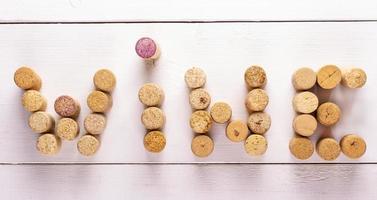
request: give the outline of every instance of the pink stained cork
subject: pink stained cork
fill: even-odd
[[[76,100],[69,96],[65,95],[58,97],[55,102],[54,106],[56,113],[62,117],[77,118],[80,112],[80,104]]]
[[[137,42],[135,46],[135,50],[138,55],[142,58],[148,60],[153,60],[158,58],[160,53],[159,54],[159,49],[157,44],[156,44],[154,40],[148,37],[141,37]]]

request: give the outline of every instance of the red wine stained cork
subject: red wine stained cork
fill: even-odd
[[[151,130],[161,129],[164,126],[165,122],[165,115],[163,111],[159,108],[155,107],[149,107],[143,111],[141,118],[141,120],[146,129]]]
[[[342,84],[347,87],[352,88],[360,88],[364,86],[367,80],[367,76],[365,72],[362,69],[358,68],[353,68],[351,69],[343,70],[342,73]]]
[[[38,137],[36,145],[37,150],[42,154],[47,155],[54,155],[58,153],[60,149],[61,145],[61,142],[59,138],[55,135],[50,133],[45,133],[47,134],[43,134]]]
[[[115,76],[110,70],[106,69],[102,69],[98,71],[97,71],[94,76],[93,81],[96,88],[101,91],[111,93],[114,89],[116,85],[116,78]]]
[[[105,129],[106,125],[106,118],[104,115],[96,113],[88,114],[84,121],[84,127],[87,132],[91,134],[96,135],[103,133]]]
[[[250,88],[258,88],[262,87],[266,84],[267,80],[266,74],[263,68],[258,66],[252,66],[248,68],[245,73],[244,76],[245,81],[249,89]]]
[[[135,46],[135,50],[137,54],[137,55],[146,60],[154,60],[159,58],[160,54],[160,50],[156,42],[152,39],[148,37],[143,37],[138,40]]]
[[[61,139],[71,141],[75,139],[79,133],[80,131],[79,124],[74,120],[70,118],[63,118],[58,121],[56,129],[56,133]]]
[[[87,99],[87,104],[89,108],[92,112],[100,113],[104,113],[110,109],[112,105],[112,97],[106,93],[99,91],[94,91],[90,93]]]
[[[352,159],[356,159],[361,157],[362,156],[363,156],[366,151],[366,143],[364,140],[364,139],[357,135],[353,134],[349,134],[347,135],[346,135],[341,139],[340,144],[342,152],[348,157]]]
[[[165,148],[166,144],[166,140],[164,134],[160,131],[152,131],[148,133],[147,133],[144,138],[144,148],[150,152],[156,153],[160,152]]]
[[[248,121],[247,123],[249,128],[253,133],[258,134],[262,134],[266,133],[269,129],[271,125],[271,120],[270,116],[266,113],[262,112],[257,112],[253,113],[249,116]]]
[[[314,133],[317,128],[317,122],[316,118],[309,114],[300,114],[295,117],[293,121],[293,128],[296,133],[302,136],[304,136],[308,137],[314,134]]]
[[[40,90],[42,83],[41,79],[37,74],[35,71],[30,68],[26,67],[22,67],[18,69],[17,69],[14,75],[14,81],[17,86],[22,89],[27,90]]]
[[[335,104],[330,102],[327,102],[320,105],[317,111],[317,118],[319,122],[320,123],[325,126],[331,126],[337,123],[339,120],[341,116],[341,111],[339,107]]]
[[[308,114],[313,112],[317,109],[319,102],[319,101],[316,95],[315,94],[311,92],[305,91],[306,92],[301,92],[295,95],[293,99],[293,106],[295,111],[299,113],[303,113]]]
[[[80,154],[86,156],[91,156],[93,155],[99,150],[100,146],[100,140],[95,136],[88,134],[83,136],[79,139],[79,140],[77,144],[77,148]]]
[[[150,83],[146,83],[148,84],[144,84],[140,89],[138,94],[140,102],[146,106],[157,106],[161,105],[164,99],[164,93],[160,86],[156,85],[158,84]]]
[[[199,88],[204,86],[206,82],[206,76],[205,72],[202,69],[195,67],[188,69],[185,74],[185,80],[186,84],[189,88],[194,89]]]
[[[55,122],[52,116],[45,112],[39,111],[40,112],[36,112],[30,115],[28,122],[29,126],[32,130],[33,132],[38,133],[44,133],[52,131],[54,128]]]
[[[228,122],[231,118],[232,114],[232,110],[231,108],[227,103],[223,102],[217,102],[212,106],[210,110],[210,114],[214,122],[215,121],[216,123],[220,123],[222,124]]]
[[[64,95],[57,98],[54,105],[55,111],[56,113],[62,117],[77,118],[80,113],[80,104],[76,100],[69,96],[65,95]]]
[[[191,144],[191,149],[194,155],[198,156],[199,157],[206,157],[210,155],[213,152],[214,148],[214,143],[212,139],[209,136],[205,135],[199,135],[195,137],[194,137]]]
[[[250,155],[253,156],[259,156],[263,155],[266,151],[268,147],[268,144],[266,138],[261,135],[255,134],[251,134],[246,140],[244,144],[245,151]]]
[[[239,120],[233,120],[227,125],[226,130],[226,135],[228,139],[234,142],[239,142],[243,141],[247,138],[248,134],[248,128],[246,124],[243,121]]]
[[[322,140],[321,138],[317,144],[317,152],[320,157],[325,160],[330,161],[334,160],[339,156],[341,151],[340,147],[338,143],[335,139],[331,138],[323,138]]]
[[[293,75],[292,79],[292,83],[295,89],[298,90],[308,90],[312,88],[315,85],[316,81],[316,74],[312,69],[305,67],[303,68],[297,69]]]
[[[201,89],[196,89],[192,91],[191,92],[189,96],[189,101],[192,108],[192,109],[197,110],[202,110],[208,108],[209,105],[211,101],[211,98],[208,92],[204,89],[200,88]]]
[[[292,138],[289,144],[289,148],[292,155],[296,158],[301,160],[305,160],[310,158],[314,152],[314,145],[310,139],[306,137],[297,136],[297,137]]]
[[[194,132],[197,133],[202,133],[200,134],[206,133],[209,131],[212,125],[212,120],[209,113],[206,111],[194,111],[196,112],[192,113],[190,120],[190,125]]]
[[[43,111],[46,109],[47,105],[47,100],[42,95],[39,91],[33,90],[27,90],[23,95],[22,100],[22,104],[25,110],[29,112]]]
[[[248,94],[245,101],[245,104],[247,108],[250,112],[261,111],[262,111],[265,109],[269,102],[269,98],[266,92],[262,89],[252,89]]]
[[[336,87],[341,81],[342,77],[341,75],[341,71],[337,66],[333,65],[327,65],[323,67],[317,72],[317,81],[318,85],[324,89],[332,89]]]

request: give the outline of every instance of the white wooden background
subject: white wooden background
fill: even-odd
[[[377,191],[373,188],[377,181],[377,136],[373,133],[377,128],[376,83],[377,67],[377,3],[373,1],[346,2],[342,1],[223,1],[167,1],[155,2],[130,0],[126,1],[73,0],[67,1],[20,1],[3,1],[0,8],[0,111],[0,193],[3,199],[89,199],[123,198],[144,199],[210,198],[227,199],[231,197],[248,198],[260,198],[269,195],[273,198],[314,199],[377,199]],[[64,142],[61,153],[54,157],[42,157],[34,150],[37,135],[32,133],[27,126],[27,115],[20,104],[21,91],[15,87],[12,79],[14,72],[19,65],[30,65],[40,74],[44,83],[42,91],[49,101],[49,111],[53,112],[52,104],[55,98],[62,94],[72,95],[80,101],[83,108],[80,121],[89,113],[85,103],[87,95],[92,88],[92,75],[98,69],[104,67],[112,69],[117,75],[118,83],[114,96],[114,106],[109,115],[109,124],[102,138],[102,146],[96,157],[86,158],[78,154],[75,147],[77,142]],[[360,66],[366,70],[369,78],[366,86],[358,91],[337,88],[329,98],[340,104],[345,116],[333,130],[333,136],[339,140],[345,132],[356,132],[366,139],[368,146],[367,153],[358,161],[349,160],[342,155],[335,162],[322,162],[315,153],[309,161],[297,161],[289,153],[288,144],[292,134],[291,121],[294,115],[291,105],[291,100],[294,92],[290,82],[291,75],[296,68],[303,66],[318,67],[330,63],[345,67]],[[267,153],[261,158],[252,158],[245,153],[242,144],[232,143],[226,139],[223,125],[215,125],[211,132],[215,142],[215,151],[209,158],[200,159],[192,155],[190,145],[193,135],[188,124],[191,111],[188,102],[188,91],[183,80],[184,71],[191,66],[200,66],[206,71],[208,78],[207,88],[211,94],[213,101],[224,100],[231,104],[234,118],[247,119],[247,114],[243,103],[246,92],[242,73],[251,64],[261,64],[266,70],[269,78],[267,89],[270,96],[270,102],[267,111],[272,116],[272,126],[267,135],[269,146]],[[142,107],[137,98],[138,89],[146,80],[160,83],[167,94],[163,108],[167,115],[166,134],[168,142],[164,152],[156,155],[145,152],[142,142],[144,130],[139,120]],[[144,66],[133,50],[135,42],[140,36],[151,36],[159,42],[163,55],[154,68]],[[321,127],[313,140],[320,135]],[[328,96],[323,91],[321,97]],[[205,23],[187,23],[192,21]]]

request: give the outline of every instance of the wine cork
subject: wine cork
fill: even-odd
[[[149,107],[143,111],[141,118],[141,120],[146,129],[151,130],[161,129],[164,126],[165,122],[165,115],[163,111],[159,108],[155,107]]]
[[[269,129],[271,125],[271,120],[270,116],[266,113],[262,112],[255,112],[250,115],[248,119],[247,124],[249,128],[253,133],[258,134],[262,134],[266,133]]]
[[[262,111],[265,109],[269,102],[269,98],[267,94],[264,90],[260,89],[252,89],[248,94],[245,101],[245,104],[247,108],[250,112],[261,111]]]
[[[160,131],[152,131],[148,133],[147,133],[144,138],[144,148],[150,152],[156,153],[160,152],[165,148],[166,144],[166,140],[164,134]]]
[[[296,158],[301,160],[305,160],[310,158],[314,152],[314,146],[312,142],[309,138],[305,137],[298,136],[293,138],[292,138],[289,144],[289,148],[292,155]]]
[[[22,100],[22,104],[25,110],[29,112],[43,111],[46,109],[47,105],[47,100],[42,95],[39,91],[33,90],[27,90],[23,95]]]
[[[192,91],[191,92],[189,96],[189,101],[192,108],[192,109],[197,110],[201,110],[206,109],[209,105],[211,101],[211,98],[208,92],[204,89],[200,88],[201,89],[196,89]]]
[[[325,126],[331,126],[337,123],[339,120],[341,116],[341,111],[339,107],[335,104],[330,102],[327,102],[320,105],[317,111],[317,119],[319,122],[320,123]]]
[[[357,135],[353,134],[348,134],[343,137],[340,142],[340,146],[343,153],[348,157],[352,159],[356,159],[361,157],[362,156],[363,156],[366,151],[366,144],[364,140],[364,139]]]
[[[268,146],[267,140],[261,135],[255,134],[251,134],[246,140],[244,144],[245,150],[249,155],[254,156],[259,156],[263,155],[266,151]]]
[[[342,71],[342,84],[347,87],[352,88],[360,88],[364,86],[366,82],[367,78],[367,76],[365,72],[362,69],[358,68],[351,68],[353,69],[349,69]]]
[[[195,137],[194,137],[191,144],[191,149],[194,155],[198,156],[199,157],[206,157],[210,155],[213,152],[214,148],[214,143],[212,139],[209,136],[205,135],[199,135]]]
[[[194,111],[196,112],[192,113],[190,120],[190,125],[194,132],[197,133],[207,133],[210,129],[212,125],[212,121],[210,115],[207,111]]]
[[[111,96],[103,92],[99,91],[94,91],[90,93],[87,99],[87,104],[89,108],[92,112],[100,113],[104,113],[110,109],[112,105],[112,100]]]
[[[60,149],[61,145],[61,141],[60,140],[56,135],[50,133],[46,133],[41,135],[40,135],[37,140],[36,147],[38,151],[42,154],[47,155],[54,155],[58,153]]]
[[[266,84],[267,80],[266,74],[263,68],[258,66],[252,66],[248,68],[245,73],[244,76],[245,81],[249,89],[250,88],[258,88],[262,87]]]
[[[309,114],[300,114],[295,117],[293,121],[293,128],[296,133],[302,136],[304,136],[308,137],[314,134],[315,131],[317,127],[317,122],[316,118]]]
[[[28,122],[30,128],[31,128],[33,132],[38,133],[44,133],[52,131],[54,128],[55,121],[54,120],[52,116],[45,112],[39,111],[40,112],[36,112],[30,115]]]
[[[100,146],[100,140],[95,136],[88,134],[83,136],[79,139],[79,140],[77,144],[77,148],[80,154],[86,156],[91,156],[93,155],[99,150]]]
[[[317,144],[317,152],[320,157],[325,160],[329,161],[334,160],[339,156],[341,151],[340,147],[338,143],[335,139],[331,138],[323,138],[322,140],[321,138]]]
[[[84,121],[84,127],[87,132],[91,134],[96,135],[103,133],[105,129],[106,125],[106,118],[104,115],[96,113],[88,114]]]
[[[188,69],[185,74],[185,81],[187,86],[192,89],[200,88],[204,86],[206,82],[206,76],[205,72],[201,69],[197,67],[191,67],[193,68]]]
[[[56,113],[62,117],[64,117],[75,118],[79,116],[80,112],[80,104],[76,100],[69,96],[65,95],[64,95],[57,98],[54,105],[55,111]]]
[[[308,114],[313,112],[317,109],[319,102],[318,98],[317,97],[314,93],[306,91],[305,92],[301,92],[295,95],[293,99],[293,106],[295,111],[299,113],[301,113]]]
[[[146,106],[157,106],[161,105],[164,99],[164,93],[162,89],[157,84],[151,83],[146,83],[148,84],[144,84],[140,89],[138,94],[140,102]]]
[[[80,130],[79,125],[76,121],[70,118],[63,118],[59,120],[57,124],[56,133],[61,139],[71,141],[75,139],[79,133]]]
[[[152,39],[148,37],[141,37],[137,42],[135,46],[135,50],[138,56],[146,60],[155,60],[159,58],[160,54],[160,50],[156,42]]]
[[[212,106],[210,110],[210,114],[214,122],[222,124],[228,122],[231,118],[232,114],[232,110],[230,106],[227,103],[223,102],[217,102]]]
[[[94,76],[93,81],[96,88],[98,90],[105,92],[111,93],[114,89],[116,85],[116,78],[115,76],[110,70],[106,69],[102,69],[98,71],[97,71]]]
[[[240,120],[233,120],[227,125],[226,130],[226,135],[228,139],[234,142],[239,142],[243,141],[247,138],[248,134],[248,128],[246,124]]]
[[[324,89],[332,89],[334,88],[340,83],[341,79],[342,78],[340,69],[337,66],[333,65],[327,65],[319,69],[317,76],[317,81],[318,85]]]
[[[292,83],[295,89],[298,90],[308,90],[312,88],[315,84],[317,79],[316,74],[312,69],[305,67],[303,68],[297,69],[293,75],[292,79]]]
[[[27,90],[40,90],[42,83],[41,79],[35,71],[30,68],[26,67],[22,67],[18,69],[17,69],[14,75],[14,81],[17,86],[22,89]]]

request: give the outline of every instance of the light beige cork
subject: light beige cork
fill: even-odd
[[[189,101],[192,108],[192,109],[197,110],[202,110],[208,108],[209,104],[210,106],[211,98],[208,92],[204,89],[200,88],[201,89],[196,89],[192,91],[191,92],[189,96]]]
[[[192,113],[190,120],[190,125],[194,132],[197,133],[202,133],[200,134],[206,133],[209,131],[212,125],[212,120],[209,113],[206,111],[194,111],[196,112]]]
[[[330,102],[327,102],[320,105],[317,111],[317,118],[318,122],[325,126],[331,126],[337,123],[339,120],[341,116],[341,111],[339,107],[335,104]]]
[[[319,102],[318,98],[315,94],[311,92],[305,91],[306,92],[301,92],[295,95],[292,102],[293,104],[294,110],[299,113],[309,114],[310,113],[314,112],[318,107]]]
[[[194,155],[198,156],[199,157],[206,157],[210,155],[213,152],[214,148],[214,143],[212,139],[209,136],[205,135],[199,135],[195,137],[194,137],[191,144],[191,149]]]
[[[245,141],[248,135],[248,128],[246,124],[243,121],[239,120],[233,120],[227,125],[226,130],[226,135],[228,139],[234,142],[238,142]]]
[[[37,140],[36,147],[38,151],[42,154],[47,155],[54,155],[58,153],[61,147],[61,143],[60,138],[55,135],[51,133],[47,133],[40,135]]]
[[[87,115],[85,119],[84,120],[84,127],[87,132],[94,135],[102,134],[104,131],[105,130],[107,121],[105,116],[103,114],[93,113],[88,115]]]
[[[271,119],[269,115],[267,113],[263,112],[253,112],[249,117],[247,123],[248,126],[251,131],[256,134],[262,134],[266,133],[269,129],[271,125]]]
[[[80,131],[79,124],[74,120],[70,118],[62,118],[57,122],[56,133],[61,139],[71,141],[75,139],[79,133]]]
[[[30,116],[28,120],[28,124],[32,131],[36,133],[44,133],[52,131],[54,128],[55,122],[52,116],[45,112],[40,111],[32,114]]]
[[[366,151],[366,143],[364,139],[357,135],[353,134],[347,134],[341,139],[340,144],[341,149],[344,154],[348,157],[352,159],[356,159],[362,157]]]
[[[141,120],[146,129],[151,130],[162,129],[165,123],[165,115],[163,111],[159,108],[155,107],[149,107],[143,111],[141,118]]]
[[[303,68],[301,68],[295,71],[292,77],[292,83],[295,89],[298,90],[308,90],[312,88],[315,85],[316,81],[316,74],[312,69],[305,67]]]
[[[115,76],[110,70],[106,69],[102,69],[98,71],[97,71],[94,76],[93,81],[96,88],[98,90],[105,92],[111,93],[114,89],[116,85],[116,78]]]
[[[156,85],[158,84],[150,83],[145,83],[140,89],[138,95],[140,102],[146,106],[157,106],[161,105],[164,99],[164,93],[160,86]]]
[[[201,69],[197,67],[192,67],[186,71],[185,76],[184,76],[186,84],[189,88],[194,89],[202,87],[204,87],[204,86],[206,82],[206,76],[205,72]]]
[[[58,97],[55,101],[54,108],[56,113],[62,117],[64,117],[75,118],[79,116],[81,108],[80,109],[80,104],[76,100],[69,96],[65,95]]]
[[[367,76],[363,69],[357,68],[353,68],[351,69],[347,69],[342,71],[342,85],[343,85],[350,88],[360,88],[364,86],[367,80]]]
[[[251,66],[245,71],[244,78],[247,85],[250,89],[254,88],[258,88],[262,87],[266,84],[267,80],[266,74],[263,68],[259,66]]]
[[[336,140],[332,138],[323,138],[318,141],[316,149],[319,156],[323,159],[329,161],[335,160],[340,154],[341,151],[340,146]]]
[[[166,139],[162,131],[152,131],[148,133],[147,133],[144,138],[144,146],[146,150],[150,152],[157,153],[162,152],[166,145]]]
[[[232,115],[232,110],[228,103],[222,102],[217,102],[212,106],[210,110],[210,114],[214,122],[222,124],[227,122],[231,119]]]
[[[314,145],[310,139],[306,137],[297,136],[292,138],[289,144],[289,148],[292,155],[296,158],[301,160],[305,160],[310,158],[313,155],[314,151]]]
[[[21,68],[17,69],[14,75],[14,81],[17,86],[22,89],[27,90],[40,90],[42,83],[41,79],[35,71],[28,67],[19,67]]]
[[[327,65],[323,67],[317,72],[317,81],[318,85],[324,89],[332,89],[336,87],[341,81],[342,75],[341,76],[341,71],[337,66],[333,65]]]
[[[267,141],[264,136],[256,134],[251,134],[246,140],[244,144],[245,151],[250,155],[253,156],[259,156],[263,155],[266,151],[268,147],[268,145]]]
[[[314,133],[317,128],[317,122],[316,118],[309,114],[300,114],[295,117],[293,121],[293,128],[296,133],[302,136],[304,136],[308,137],[314,134]]]
[[[86,156],[91,156],[93,155],[99,150],[100,146],[100,140],[95,136],[88,134],[86,134],[80,138],[77,144],[77,148],[80,154]]]
[[[110,109],[112,105],[112,97],[106,93],[105,93],[101,91],[94,91],[90,93],[87,99],[87,104],[89,108],[92,112],[100,113],[104,113]]]
[[[265,109],[269,102],[269,98],[266,92],[262,89],[252,89],[248,94],[245,100],[245,104],[248,111],[253,112],[258,111],[262,111]]]
[[[33,90],[27,90],[23,95],[22,100],[22,104],[25,110],[29,112],[43,111],[46,110],[47,105],[47,101],[45,97],[43,97],[41,93],[39,91]]]

